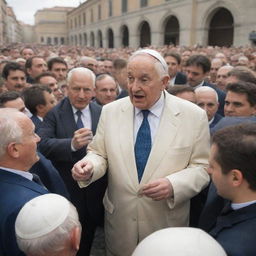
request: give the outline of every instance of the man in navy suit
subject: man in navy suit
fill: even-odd
[[[25,104],[25,105],[31,113],[32,115],[31,119],[36,127],[35,131],[37,132],[37,131],[43,120],[43,119],[48,112],[55,106],[56,102],[51,90],[48,86],[44,85],[36,84],[31,87],[27,88],[23,91],[23,96]]]
[[[34,132],[34,126],[31,120],[24,114],[13,108],[6,108],[4,109],[0,109],[0,206],[0,256],[13,256],[24,255],[18,248],[15,236],[15,219],[20,209],[26,202],[35,197],[48,193],[48,191],[42,186],[33,181],[33,175],[28,172],[32,165],[39,160],[36,150],[37,148],[37,143],[41,140]]]
[[[206,56],[202,55],[198,54],[200,55],[193,55],[187,60],[186,64],[186,68],[187,80],[188,84],[196,89],[202,86],[207,86],[212,88],[217,92],[218,96],[219,105],[218,110],[218,114],[224,116],[224,106],[225,98],[226,94],[214,85],[207,82],[205,80],[209,74],[211,66],[211,62],[210,61]]]
[[[221,244],[226,251],[228,255],[239,256],[243,255],[250,256],[255,255],[256,247],[256,236],[255,232],[256,226],[256,156],[256,123],[247,123],[239,125],[225,128],[215,133],[213,137],[209,165],[209,173],[215,186],[218,195],[226,199],[227,202],[214,224],[211,221],[211,216],[204,215],[206,223],[209,217],[212,225],[201,226],[207,231]],[[217,195],[213,190],[208,192]],[[211,204],[212,200],[208,200],[207,204]],[[216,196],[212,203],[216,203]]]
[[[41,138],[41,142],[38,149],[49,159],[50,159],[62,177],[67,187],[71,197],[71,201],[77,208],[82,226],[81,246],[78,255],[81,256],[89,255],[96,227],[103,221],[103,209],[102,200],[105,192],[106,184],[106,176],[101,179],[91,187],[80,189],[78,185],[73,179],[71,175],[71,170],[74,164],[86,155],[86,148],[95,133],[101,111],[101,107],[91,101],[94,94],[95,82],[95,76],[93,72],[86,68],[80,67],[71,70],[68,75],[68,97],[64,99],[47,114],[38,132]]]

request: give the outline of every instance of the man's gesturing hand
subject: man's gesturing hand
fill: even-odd
[[[93,166],[91,162],[86,160],[80,160],[74,165],[71,171],[72,171],[72,175],[75,180],[78,181],[88,181],[91,177],[93,173]]]

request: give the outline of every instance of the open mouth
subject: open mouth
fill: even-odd
[[[136,99],[141,99],[145,97],[142,95],[134,95],[132,96]]]

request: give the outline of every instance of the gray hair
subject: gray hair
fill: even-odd
[[[152,57],[156,60],[155,65],[155,67],[157,71],[161,78],[165,76],[169,76],[168,71],[168,66],[166,62],[160,53],[154,50],[150,49],[140,49],[142,50],[138,50],[131,55],[129,59],[129,61],[133,59],[135,57],[139,55],[147,55]]]
[[[82,67],[76,67],[78,68],[74,68],[70,70],[67,76],[67,82],[69,85],[71,78],[72,80],[72,76],[76,73],[78,73],[86,75],[91,76],[91,77],[93,81],[93,87],[95,87],[95,83],[96,77],[95,75],[90,69]]]
[[[70,233],[75,227],[79,227],[81,231],[81,226],[76,208],[69,202],[70,206],[68,215],[62,224],[55,229],[49,233],[42,236],[38,238],[30,239],[24,239],[20,237],[16,234],[17,242],[19,247],[26,255],[35,256],[41,256],[54,255],[66,248],[66,244],[70,237]]]
[[[208,86],[202,86],[200,87],[195,89],[195,94],[202,92],[209,92],[214,93],[217,103],[218,101],[218,95],[216,91],[212,88]]]
[[[19,124],[19,117],[24,116],[26,116],[25,115],[16,109],[12,108],[2,108],[4,109],[0,109],[0,159],[3,157],[6,152],[6,149],[9,144],[13,142],[18,143],[20,143],[22,140],[23,131]]]

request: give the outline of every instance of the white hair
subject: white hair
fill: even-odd
[[[164,58],[162,57],[160,53],[154,50],[150,49],[141,49],[136,51],[130,56],[129,61],[133,59],[135,57],[139,55],[145,55],[153,57],[156,61],[155,63],[155,67],[158,73],[161,78],[165,76],[169,76],[168,71],[168,66]]]
[[[214,93],[216,100],[217,103],[218,101],[218,95],[216,91],[212,88],[208,86],[202,86],[200,87],[195,89],[195,94],[202,92],[209,92]]]
[[[96,77],[95,75],[90,69],[82,67],[76,67],[78,68],[74,68],[69,71],[67,77],[67,82],[69,85],[71,78],[72,80],[72,76],[76,73],[78,73],[90,76],[92,78],[93,82],[93,87],[95,87],[95,83]]]
[[[30,239],[26,239],[19,237],[16,233],[17,242],[20,249],[22,251],[27,255],[34,256],[41,256],[56,255],[67,247],[67,243],[70,239],[70,233],[75,227],[79,227],[81,231],[81,226],[76,208],[69,202],[70,204],[69,212],[66,218],[62,224],[55,229],[49,233],[42,236],[38,238]]]
[[[3,108],[1,109],[0,110],[0,159],[3,157],[6,152],[6,149],[9,144],[13,142],[18,143],[20,143],[22,140],[23,131],[19,124],[19,118],[26,115],[16,109],[12,108]]]

